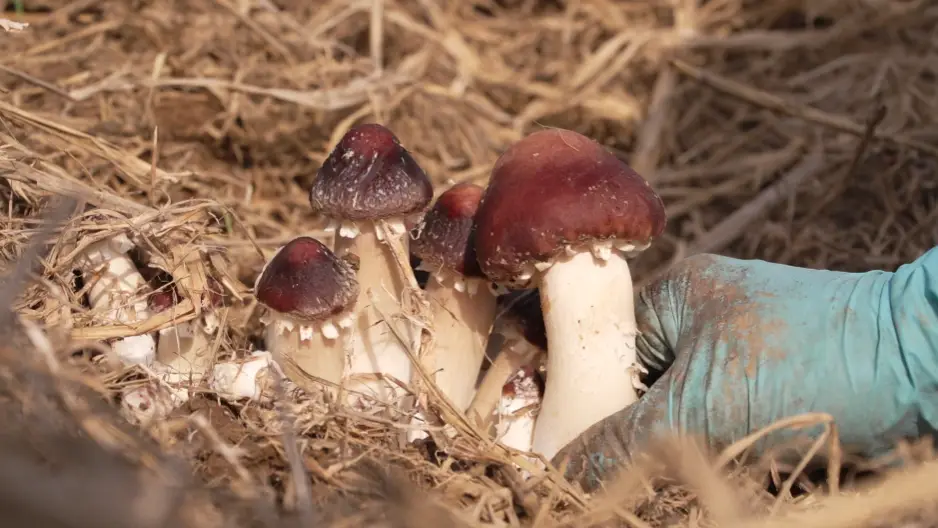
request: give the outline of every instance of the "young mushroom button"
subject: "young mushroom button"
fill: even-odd
[[[633,302],[632,280],[626,256],[642,251],[664,230],[666,220],[663,202],[642,177],[593,140],[572,131],[553,129],[533,133],[512,146],[497,161],[477,216],[477,252],[481,269],[490,279],[516,288],[539,287],[549,348],[545,393],[535,429],[533,450],[550,459],[556,452],[595,422],[633,403],[637,398],[636,327]]]
[[[323,388],[308,377],[314,376],[335,384],[341,383],[346,361],[341,331],[351,326],[359,288],[353,265],[337,256],[319,241],[309,237],[298,237],[279,250],[265,266],[255,284],[255,298],[269,310],[263,321],[267,325],[265,339],[268,349],[294,383],[313,394],[323,392]]]
[[[361,285],[357,317],[353,327],[349,375],[367,375],[378,373],[392,377],[403,383],[411,382],[412,366],[404,348],[415,341],[419,328],[405,317],[399,297],[408,286],[411,269],[402,270],[391,248],[395,246],[405,260],[409,252],[408,224],[415,223],[431,201],[433,194],[432,185],[424,172],[390,130],[376,123],[356,126],[345,134],[325,161],[310,189],[310,202],[314,212],[327,218],[335,235],[334,251],[339,257],[355,254],[359,262],[358,279]],[[385,403],[404,393],[396,385],[378,380],[349,383],[350,391],[363,392]],[[396,335],[385,321],[386,317],[394,321],[402,336]]]

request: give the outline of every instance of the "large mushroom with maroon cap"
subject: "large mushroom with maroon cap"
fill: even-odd
[[[397,246],[406,258],[409,248],[408,224],[415,224],[433,198],[432,185],[423,170],[390,130],[378,124],[365,124],[353,128],[345,134],[325,161],[310,189],[310,202],[314,212],[328,219],[335,234],[334,252],[341,257],[356,255],[359,262],[358,278],[361,288],[351,347],[350,375],[378,373],[388,375],[404,383],[410,383],[413,369],[405,348],[414,342],[420,330],[403,316],[400,297],[409,284],[405,273],[412,273],[411,269],[401,270],[390,244]],[[350,390],[364,392],[380,401],[388,401],[401,393],[396,385],[378,380],[349,383]],[[403,344],[384,320],[386,316],[401,321],[397,325],[405,334]]]
[[[532,449],[549,459],[592,424],[637,400],[636,326],[631,273],[626,257],[644,250],[665,228],[666,216],[662,200],[641,176],[596,142],[571,130],[551,129],[531,134],[509,148],[497,161],[477,216],[477,254],[482,271],[492,280],[514,288],[538,287],[549,346],[545,393],[537,421]]]
[[[311,384],[311,376],[339,385],[345,372],[346,356],[341,337],[343,330],[351,328],[359,286],[353,264],[339,258],[321,242],[309,237],[299,237],[280,248],[264,267],[255,284],[255,296],[258,302],[267,308],[267,315],[261,320],[266,324],[265,341],[268,349],[294,383],[308,391],[319,393],[325,391],[320,384]]]
[[[436,363],[434,371],[437,385],[459,410],[465,410],[473,396],[475,382],[485,354],[486,343],[495,317],[497,297],[489,286],[490,282],[482,273],[478,265],[475,252],[475,230],[474,217],[484,189],[472,183],[461,183],[442,193],[416,230],[411,245],[411,252],[421,259],[420,268],[431,273],[426,289],[433,317]]]

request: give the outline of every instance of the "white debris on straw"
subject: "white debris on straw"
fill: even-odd
[[[0,29],[9,32],[15,32],[24,30],[30,25],[27,23],[15,22],[4,18],[0,18]]]

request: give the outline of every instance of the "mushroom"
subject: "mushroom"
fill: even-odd
[[[212,336],[219,325],[214,310],[222,305],[223,297],[221,285],[214,279],[209,277],[206,282],[201,301],[207,307],[197,319],[181,323],[159,330],[156,359],[153,368],[163,375],[163,380],[169,383],[191,382],[191,386],[199,386],[208,373],[215,357],[211,354]],[[179,302],[179,294],[172,284],[167,284],[150,296],[148,304],[152,313],[159,313],[170,309]]]
[[[207,289],[204,293],[204,300],[208,307],[198,319],[173,325],[158,331],[156,359],[149,366],[148,372],[156,378],[143,385],[130,387],[122,392],[121,402],[126,418],[140,423],[163,418],[175,409],[188,401],[191,389],[200,386],[209,375],[209,371],[214,359],[211,348],[211,336],[217,328],[217,319],[212,309],[221,306],[223,299],[220,283],[209,277],[206,283]],[[150,313],[154,314],[169,310],[179,302],[179,296],[170,279],[149,295],[147,300]],[[160,281],[160,272],[153,268],[142,268],[141,275],[150,275],[151,281]]]
[[[88,298],[91,309],[103,311],[107,319],[114,323],[132,324],[146,319],[150,316],[146,296],[142,294],[148,285],[127,253],[135,247],[126,234],[121,233],[91,244],[78,255],[76,264],[86,284],[90,284]],[[156,357],[156,344],[154,336],[148,333],[115,339],[111,343],[111,348],[124,364],[150,364]]]
[[[276,368],[273,364],[271,354],[265,351],[255,351],[242,360],[235,360],[220,362],[214,366],[212,378],[209,383],[211,388],[218,396],[228,400],[250,399],[256,401],[266,401],[270,398],[272,384],[267,374],[269,368]]]
[[[513,288],[538,287],[549,347],[545,393],[535,430],[533,450],[548,459],[595,422],[633,403],[637,399],[638,375],[635,340],[637,334],[631,274],[626,257],[644,250],[665,228],[666,218],[663,202],[642,177],[599,144],[578,133],[566,130],[552,129],[535,132],[513,145],[498,158],[477,216],[477,253],[481,269],[493,281]]]
[[[496,439],[504,445],[520,451],[526,452],[531,450],[536,422],[543,392],[543,385],[534,363],[529,363],[516,371],[504,386],[496,409],[497,419],[495,428]]]
[[[350,347],[350,376],[377,374],[387,375],[404,384],[410,383],[414,371],[407,352],[419,335],[419,329],[404,316],[400,297],[409,284],[410,269],[402,270],[389,244],[394,244],[406,259],[409,250],[408,223],[415,223],[433,197],[432,185],[424,172],[390,130],[378,124],[365,124],[353,128],[345,134],[325,161],[310,189],[310,201],[313,211],[330,220],[330,230],[335,232],[334,251],[341,257],[356,255],[359,262],[358,279],[361,286]],[[347,385],[350,390],[365,393],[379,401],[390,402],[404,394],[398,386],[379,379],[353,380]],[[403,335],[399,339],[384,318],[390,318]],[[357,405],[366,406],[361,399],[353,400]]]
[[[521,291],[502,296],[499,301],[503,311],[499,314],[493,335],[498,335],[503,341],[494,360],[485,373],[466,414],[478,422],[480,426],[488,430],[497,422],[498,416],[496,410],[503,395],[503,388],[509,385],[510,379],[518,373],[520,369],[536,364],[535,360],[543,356],[547,348],[547,342],[539,297],[536,291]]]
[[[315,239],[306,236],[293,239],[277,251],[264,267],[254,286],[255,297],[268,311],[261,321],[266,325],[265,342],[275,361],[282,366],[287,377],[310,394],[334,394],[333,388],[325,388],[311,376],[336,385],[342,381],[346,363],[343,334],[354,322],[354,310],[359,288],[353,264],[336,256],[327,246]]]
[[[436,363],[434,370],[437,385],[460,411],[465,410],[472,400],[477,375],[484,357],[486,344],[495,317],[496,297],[478,266],[474,244],[474,216],[483,192],[483,187],[469,183],[455,185],[442,194],[418,227],[411,243],[412,253],[421,259],[420,268],[431,273],[426,290],[433,318]]]
[[[147,424],[165,418],[189,400],[188,390],[169,387],[156,381],[148,381],[144,384],[127,389],[122,392],[120,407],[120,414],[131,423],[140,424]]]

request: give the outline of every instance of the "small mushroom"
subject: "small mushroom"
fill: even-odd
[[[487,278],[481,273],[476,260],[474,241],[474,216],[484,189],[474,184],[465,183],[456,185],[444,192],[416,230],[411,246],[413,254],[421,259],[420,268],[431,273],[426,289],[433,316],[436,364],[434,371],[437,385],[459,410],[465,410],[472,398],[477,374],[482,364],[487,340],[495,317],[496,297]]]
[[[359,293],[359,287],[352,264],[338,257],[322,243],[310,237],[298,237],[279,249],[267,263],[255,283],[255,297],[268,311],[261,321],[266,325],[265,342],[275,361],[282,366],[286,375],[298,386],[311,394],[334,393],[333,388],[326,388],[314,378],[319,378],[331,384],[339,384],[342,380],[346,364],[346,353],[343,344],[354,321],[355,303]]]
[[[477,253],[482,270],[491,280],[515,288],[538,287],[549,347],[545,393],[536,425],[533,450],[549,459],[594,423],[633,403],[637,398],[639,365],[636,361],[636,326],[631,272],[626,257],[644,250],[665,228],[666,216],[662,200],[642,177],[595,141],[572,131],[552,129],[535,132],[513,145],[498,158],[477,216]]]
[[[145,294],[148,290],[147,283],[127,253],[135,247],[126,234],[121,233],[104,240],[93,243],[82,251],[76,259],[76,264],[86,284],[90,284],[88,295],[89,304],[93,310],[103,312],[104,317],[112,324],[133,324],[147,319],[150,315]],[[110,344],[117,357],[126,365],[149,364],[156,358],[156,342],[154,336],[149,333],[114,339]]]
[[[535,364],[528,364],[518,369],[503,387],[502,394],[496,409],[497,419],[495,429],[496,439],[503,444],[514,449],[525,452],[531,450],[536,422],[543,392],[543,384]]]
[[[330,230],[335,233],[334,251],[341,257],[355,255],[359,262],[358,279],[361,284],[351,339],[350,376],[377,374],[388,375],[405,384],[412,382],[413,367],[405,349],[415,343],[420,329],[408,319],[402,307],[402,294],[409,286],[408,274],[413,274],[409,268],[402,270],[389,244],[397,245],[405,258],[409,251],[408,225],[417,221],[433,197],[432,185],[424,172],[390,130],[378,124],[365,124],[353,128],[345,134],[325,161],[310,189],[310,203],[314,212],[330,220]],[[361,379],[347,384],[350,391],[363,392],[379,401],[390,402],[405,394],[396,384],[379,379]],[[386,317],[404,334],[399,338],[388,325]]]
[[[207,375],[214,360],[212,353],[212,338],[218,326],[215,310],[222,305],[223,299],[221,284],[209,277],[206,284],[207,291],[202,292],[203,299],[199,299],[204,308],[199,318],[162,329],[158,333],[157,356],[153,367],[163,375],[164,382],[172,383],[188,382],[193,386],[200,385]],[[179,297],[177,290],[170,284],[150,295],[148,304],[152,313],[159,313],[170,309],[178,303]]]
[[[223,299],[221,287],[214,279],[209,278],[207,282],[208,289],[202,301],[207,308],[198,319],[179,323],[158,331],[156,360],[149,365],[149,371],[155,378],[150,380],[144,385],[127,388],[122,392],[121,403],[126,417],[132,421],[139,422],[161,419],[189,400],[191,390],[202,385],[210,375],[210,368],[214,360],[211,345],[212,335],[217,328],[217,321],[213,309],[221,306]],[[170,281],[150,294],[147,301],[150,313],[156,314],[173,308],[179,301],[178,293]],[[151,275],[146,272],[140,275]]]
[[[220,362],[215,365],[209,387],[220,397],[229,400],[238,400],[247,399],[255,401],[266,401],[271,397],[272,382],[268,375],[268,368],[277,368],[272,363],[271,354],[265,351],[256,351],[242,360],[235,360]]]

